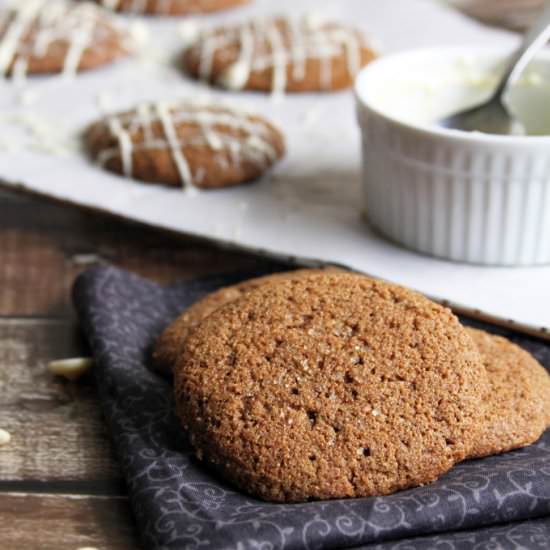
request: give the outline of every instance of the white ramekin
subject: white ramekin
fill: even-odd
[[[386,237],[413,250],[442,258],[479,264],[516,266],[550,263],[550,136],[507,137],[462,132],[400,120],[391,107],[391,101],[380,102],[380,91],[399,82],[389,76],[401,74],[436,75],[456,63],[460,65],[464,59],[483,58],[486,65],[503,59],[507,53],[483,50],[438,48],[407,52],[384,57],[366,67],[358,76],[355,88],[359,123],[362,131],[363,177],[366,216],[371,225]],[[550,82],[550,56],[545,54],[537,63]],[[406,78],[403,82],[403,94],[408,94]]]

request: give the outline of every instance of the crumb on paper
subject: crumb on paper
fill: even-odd
[[[15,144],[20,145],[20,150],[24,149],[28,149],[60,156],[69,154],[75,149],[74,140],[71,136],[57,121],[38,112],[33,111],[29,109],[23,109],[15,112],[5,113],[0,113],[1,120],[7,124],[13,126],[19,130],[19,136],[13,138],[13,144],[9,150],[15,150]]]
[[[113,109],[114,102],[113,99],[113,93],[104,90],[99,92],[96,96],[96,103],[98,107],[103,113],[107,113]]]
[[[322,118],[322,110],[321,106],[317,103],[312,105],[305,110],[302,115],[301,118],[303,125],[307,130],[315,126]]]
[[[16,143],[13,139],[4,136],[0,136],[0,151],[7,153],[15,153],[19,152],[24,148],[20,144]]]
[[[191,19],[185,21],[179,25],[178,32],[180,37],[183,41],[183,46],[186,47],[190,46],[200,35],[200,28],[197,22]]]
[[[7,431],[3,429],[0,429],[0,447],[8,444],[11,440],[11,434]]]
[[[147,45],[150,39],[150,32],[148,26],[142,21],[138,21],[136,20],[131,23],[129,28],[129,32],[133,48],[142,48]]]
[[[73,381],[76,380],[82,376],[93,367],[94,363],[93,358],[74,358],[52,361],[47,364],[48,371],[55,375],[64,377],[69,380]]]
[[[22,91],[21,91],[18,97],[19,104],[24,107],[29,107],[35,104],[38,100],[40,96],[39,92],[34,89],[27,89]]]

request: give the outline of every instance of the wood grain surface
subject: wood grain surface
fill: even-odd
[[[162,283],[214,273],[260,268],[278,265],[250,255],[219,250],[200,241],[172,236],[141,226],[16,195],[0,193],[0,428],[11,433],[11,441],[0,449],[0,550],[7,550],[76,550],[83,547],[111,550],[139,548],[123,480],[101,415],[91,372],[76,383],[52,376],[45,368],[49,360],[62,358],[88,356],[89,351],[79,332],[70,299],[70,287],[79,272],[100,262],[109,262]]]
[[[123,497],[90,496],[78,494],[47,494],[9,493],[0,495],[0,538],[2,550],[27,550],[31,549],[50,550],[89,548],[112,550],[124,550],[140,548],[127,499]]]

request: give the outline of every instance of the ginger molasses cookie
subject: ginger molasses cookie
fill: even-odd
[[[550,377],[547,371],[528,353],[503,337],[495,336],[479,330],[468,328],[467,331],[477,346],[486,369],[489,383],[489,394],[487,399],[486,416],[479,439],[470,453],[470,458],[487,456],[526,446],[536,441],[550,424]]]
[[[110,116],[94,124],[87,130],[85,138],[92,157],[105,169],[142,181],[183,187],[188,189],[197,188],[205,189],[228,187],[252,181],[266,172],[284,153],[284,138],[276,128],[261,117],[223,106],[196,104],[191,103],[173,104],[159,103],[144,103],[127,112]]]
[[[242,89],[280,92],[331,91],[349,87],[358,71],[375,57],[374,53],[366,39],[360,32],[341,24],[319,21],[311,17],[296,19],[277,18],[255,19],[237,26],[216,28],[204,32],[184,53],[184,67],[188,73],[197,78],[234,90]]]
[[[251,0],[95,0],[105,7],[115,10],[133,13],[152,15],[187,15],[219,11],[231,8],[248,3]]]
[[[278,273],[250,279],[234,285],[222,288],[207,295],[188,308],[168,326],[160,336],[155,344],[152,355],[153,367],[159,372],[166,375],[170,375],[179,355],[182,346],[192,330],[214,311],[223,305],[233,301],[250,291],[267,284],[291,277],[298,277],[321,271],[322,270],[303,269],[288,272]]]
[[[475,345],[450,311],[411,291],[354,274],[322,273],[279,281],[256,289],[212,312],[188,337],[174,370],[177,411],[198,455],[243,490],[270,501],[298,502],[307,500],[380,495],[433,481],[469,453],[480,431],[482,397],[487,393],[485,372]]]
[[[86,2],[71,2],[67,0],[28,0],[13,3],[11,7],[0,12],[0,73],[16,75],[43,73],[58,73],[62,72],[71,74],[110,63],[127,53],[126,47],[127,37],[107,14],[96,5]]]

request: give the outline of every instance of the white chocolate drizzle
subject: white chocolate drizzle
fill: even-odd
[[[197,56],[199,78],[208,81],[216,80],[218,84],[230,89],[239,90],[245,87],[252,73],[270,70],[272,75],[271,90],[276,94],[286,91],[289,77],[296,81],[304,80],[306,76],[306,68],[308,60],[319,61],[319,85],[321,89],[330,89],[333,78],[332,64],[335,58],[344,54],[348,72],[351,77],[355,76],[361,68],[361,49],[370,47],[364,37],[357,31],[342,25],[321,22],[305,15],[302,19],[280,18],[254,19],[238,26],[217,28],[204,31],[191,47],[191,54]],[[232,63],[219,75],[213,76],[212,69],[216,55],[225,55],[223,51],[237,43],[239,52],[237,59]]]
[[[193,178],[187,161],[182,153],[181,145],[172,118],[169,107],[162,103],[158,103],[155,105],[155,109],[162,126],[163,130],[174,161],[177,167],[182,183],[185,185],[193,183]],[[209,145],[209,140],[205,137],[205,143]]]
[[[20,80],[26,75],[30,59],[37,59],[47,56],[50,48],[59,44],[66,45],[62,71],[65,75],[74,75],[77,71],[83,56],[87,49],[100,43],[106,31],[110,26],[110,22],[97,6],[88,2],[70,2],[66,0],[27,0],[14,2],[12,6],[0,13],[0,75],[6,76],[10,71]]]
[[[246,113],[236,110],[210,104],[185,103],[180,105],[172,105],[161,102],[140,104],[130,112],[108,117],[104,123],[117,145],[101,151],[97,155],[97,163],[103,167],[114,158],[120,158],[123,174],[128,177],[133,177],[133,163],[134,155],[146,151],[169,151],[184,189],[192,192],[195,187],[200,186],[205,174],[205,167],[197,166],[193,174],[186,153],[186,147],[206,147],[212,151],[212,161],[222,168],[240,167],[243,163],[252,163],[263,169],[269,167],[278,157],[278,152],[272,144],[273,132],[266,124]],[[153,131],[153,124],[157,124],[157,132]],[[162,135],[158,135],[158,124],[162,131]]]

